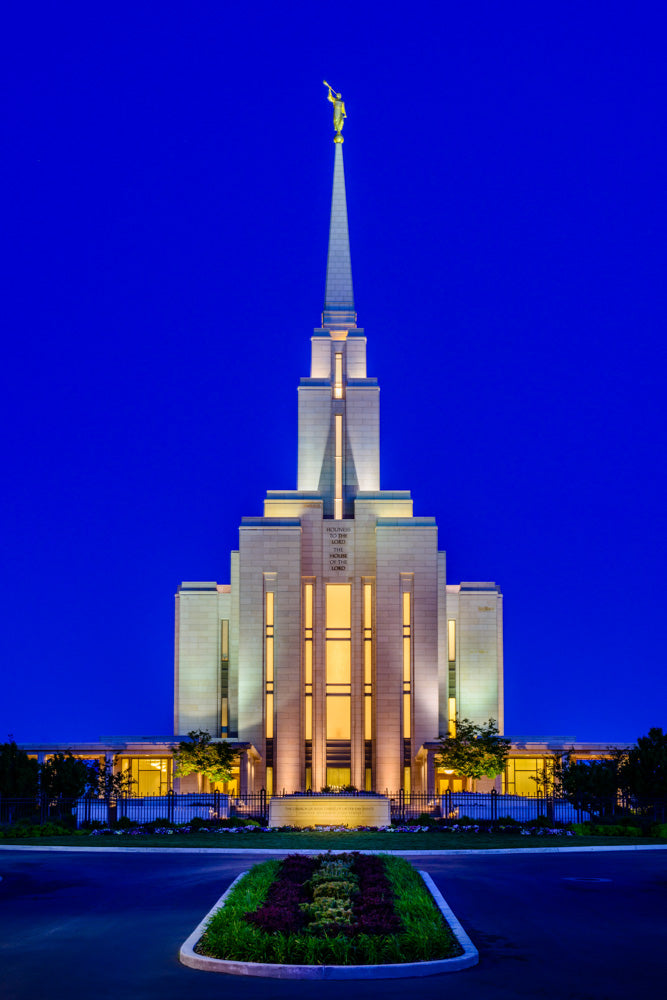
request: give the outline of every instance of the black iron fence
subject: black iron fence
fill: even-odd
[[[37,796],[25,798],[9,798],[0,795],[0,826],[6,827],[21,823],[42,824],[52,822],[79,827],[94,824],[116,824],[124,820],[141,824],[159,822],[188,825],[196,819],[198,824],[236,818],[257,820],[264,824],[268,823],[270,797],[263,791],[242,796],[227,795],[219,792],[187,794],[168,793],[160,796],[125,795],[107,799],[91,796],[77,798]],[[463,825],[507,819],[521,823],[541,822],[560,823],[585,822],[602,818],[608,822],[631,817],[642,825],[667,822],[667,804],[663,802],[640,803],[635,800],[619,798],[596,803],[594,808],[584,808],[556,796],[524,796],[497,793],[447,792],[440,795],[424,793],[405,793],[383,793],[390,800],[391,821],[413,825],[433,818],[450,825]],[[315,799],[319,794],[303,793]],[[336,798],[335,794],[327,794],[327,799]],[[373,794],[360,792],[357,797]]]

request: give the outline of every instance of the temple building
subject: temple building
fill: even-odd
[[[253,746],[241,784],[249,789],[296,791],[351,784],[360,789],[395,792],[433,788],[429,745],[450,730],[457,714],[477,722],[503,721],[502,594],[495,582],[446,583],[446,553],[440,548],[435,517],[414,515],[410,491],[380,488],[379,385],[367,372],[367,338],[356,321],[348,230],[342,137],[338,131],[334,146],[333,184],[324,306],[321,325],[312,334],[310,373],[299,382],[297,489],[267,491],[262,515],[242,518],[238,550],[231,553],[230,583],[183,582],[176,596],[175,733],[196,729]]]
[[[310,372],[298,382],[297,489],[268,490],[261,515],[242,518],[238,550],[231,552],[229,582],[182,582],[176,596],[173,735],[101,738],[100,742],[21,744],[40,761],[65,750],[85,759],[105,759],[133,776],[138,796],[210,789],[209,780],[196,773],[180,779],[173,776],[173,747],[195,729],[231,743],[239,758],[232,779],[218,790],[240,795],[266,790],[266,794],[348,787],[385,793],[460,791],[465,779],[434,766],[439,738],[452,733],[457,716],[481,723],[494,718],[503,733],[503,600],[500,587],[488,580],[447,584],[445,555],[434,516],[414,515],[410,491],[380,488],[379,385],[367,372],[367,339],[357,322],[352,279],[341,130],[345,116],[343,101],[330,90],[335,123],[333,182],[324,304],[321,325],[312,332]],[[512,747],[503,776],[477,781],[475,788],[532,796],[546,759],[571,747],[580,760],[605,756],[608,745],[576,742],[573,737],[512,735]]]

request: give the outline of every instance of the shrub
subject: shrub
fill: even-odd
[[[339,899],[346,899],[354,895],[358,892],[358,887],[356,881],[342,880],[337,881],[332,881],[320,882],[314,885],[312,893],[314,901],[322,898]]]
[[[415,820],[416,825],[426,825],[430,826],[435,825],[437,821],[435,819],[430,813],[426,813],[422,812],[419,816],[416,821]]]
[[[195,832],[199,830],[203,827],[209,827],[211,820],[206,820],[199,816],[195,816],[187,824],[192,832]]]
[[[575,835],[580,836],[616,837],[620,836],[633,837],[642,837],[642,830],[640,827],[623,824],[614,824],[584,823],[582,824],[572,824],[572,828]]]
[[[128,816],[123,816],[116,822],[115,826],[119,829],[129,829],[137,827],[139,825],[137,821],[131,820]]]
[[[166,818],[160,817],[143,824],[142,825],[146,832],[153,832],[157,829],[176,829],[176,825]]]
[[[107,823],[97,820],[90,821],[85,821],[81,823],[80,827],[82,830],[89,831],[105,829],[107,827]]]

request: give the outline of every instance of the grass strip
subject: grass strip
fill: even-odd
[[[614,836],[582,836],[567,838],[546,835],[538,836],[505,835],[478,833],[457,833],[437,834],[423,833],[341,832],[323,833],[307,832],[261,833],[248,834],[227,834],[147,835],[140,837],[130,837],[125,835],[29,837],[18,838],[4,837],[0,840],[0,848],[4,845],[31,847],[60,846],[74,848],[204,848],[254,850],[270,849],[291,850],[388,850],[405,851],[506,849],[555,847],[563,849],[587,846],[665,846],[666,838]]]
[[[196,950],[210,957],[237,961],[309,965],[348,965],[391,964],[447,958],[461,953],[461,948],[444,921],[431,896],[417,872],[403,858],[383,858],[386,865],[385,872],[395,895],[394,904],[402,925],[400,932],[389,934],[334,932],[317,936],[306,929],[291,934],[278,930],[267,933],[248,921],[246,916],[261,907],[279,870],[276,862],[267,862],[254,867],[233,890],[224,907],[213,916]]]

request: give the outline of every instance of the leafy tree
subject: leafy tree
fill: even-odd
[[[189,741],[180,741],[174,752],[175,776],[184,777],[194,772],[203,775],[213,782],[225,782],[230,780],[232,773],[232,769],[236,754],[232,748],[225,742],[214,742],[209,732],[202,730],[193,730],[188,733]]]
[[[136,783],[132,776],[130,769],[114,773],[114,765],[119,758],[115,757],[113,763],[106,759],[94,762],[89,771],[88,789],[91,793],[96,794],[108,800],[115,797],[131,793],[133,787]]]
[[[18,747],[12,735],[10,735],[7,742],[0,744],[0,794],[9,797],[29,797],[37,794],[38,784],[39,766],[37,760],[29,758],[26,752]]]
[[[50,797],[61,795],[66,798],[78,798],[84,794],[91,781],[91,764],[87,761],[75,758],[69,750],[65,753],[56,753],[42,764],[40,770],[40,786],[43,793]]]
[[[577,808],[591,812],[601,814],[608,810],[613,812],[616,803],[621,780],[620,776],[624,761],[624,752],[613,748],[608,748],[608,757],[597,760],[576,760],[573,756],[573,747],[568,752],[554,756],[546,761],[542,774],[536,778],[537,790],[545,794],[561,796]]]
[[[462,719],[457,718],[454,735],[442,738],[435,759],[436,765],[473,780],[483,777],[493,778],[503,772],[511,744],[510,738],[500,736],[495,720],[491,718],[484,724],[477,724],[466,718]]]
[[[639,738],[636,745],[627,752],[620,770],[621,787],[624,792],[634,797],[641,803],[649,803],[657,801],[667,801],[667,737],[662,728],[654,727],[649,730],[648,735]]]

